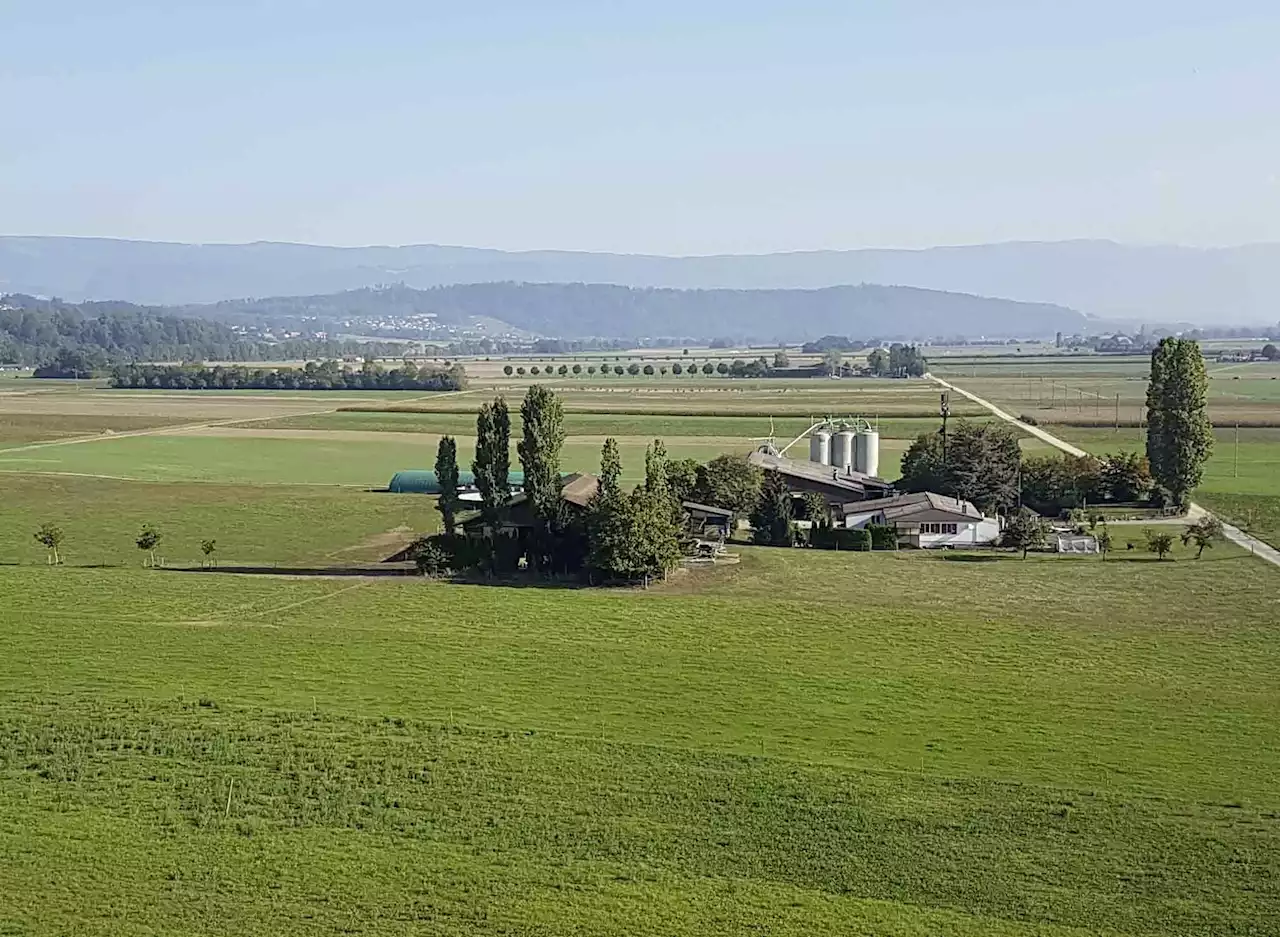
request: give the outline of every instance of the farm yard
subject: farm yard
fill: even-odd
[[[673,934],[1238,935],[1272,933],[1280,900],[1280,571],[1225,543],[1198,559],[1179,543],[1168,563],[1120,543],[1110,558],[994,553],[845,553],[740,546],[741,564],[686,573],[648,589],[525,588],[430,582],[378,562],[440,524],[433,497],[378,492],[397,469],[431,468],[440,435],[459,437],[459,461],[469,466],[477,407],[497,391],[516,401],[530,383],[491,369],[461,393],[146,392],[13,378],[0,391],[0,853],[0,934],[57,934],[218,933]],[[553,379],[566,404],[564,470],[597,470],[603,437],[618,437],[627,482],[643,478],[645,444],[660,436],[673,459],[749,451],[771,433],[783,446],[824,413],[878,418],[886,478],[914,437],[937,426],[938,387],[926,381],[677,378]],[[1142,370],[1137,362],[941,358],[935,372],[1095,453],[1141,448]],[[1280,540],[1280,369],[1211,367],[1217,447],[1196,500]],[[46,521],[64,528],[66,565],[51,568],[31,534]],[[144,522],[159,527],[167,569],[144,569],[134,538]],[[1112,401],[1094,426],[1076,404],[1082,388]],[[1041,408],[1040,376],[1078,395]],[[200,541],[216,537],[220,568],[201,570]],[[953,418],[988,419],[982,409],[954,399]],[[1027,436],[1026,452],[1051,451]]]

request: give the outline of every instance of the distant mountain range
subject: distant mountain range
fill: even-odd
[[[463,326],[477,318],[497,320],[523,332],[562,338],[667,337],[711,340],[722,337],[753,341],[798,341],[833,333],[861,338],[1002,337],[1052,337],[1056,331],[1079,333],[1087,322],[1082,314],[1060,306],[1026,303],[908,287],[842,286],[811,290],[678,290],[575,283],[482,283],[444,286],[421,291],[407,287],[371,288],[324,295],[228,301],[206,306],[170,307],[169,312],[233,322],[279,322],[286,317],[306,317],[329,323],[356,318],[375,320],[432,312],[442,324]]]
[[[241,297],[314,295],[398,282],[418,289],[455,284],[508,282],[617,284],[622,286],[736,290],[807,289],[864,284],[904,286],[1066,306],[1099,318],[1211,324],[1273,323],[1280,318],[1280,243],[1217,249],[1122,245],[1106,241],[1023,242],[914,250],[867,250],[685,257],[554,251],[508,252],[487,249],[433,246],[339,248],[277,243],[202,245],[84,238],[0,237],[0,291],[60,296],[69,300],[116,299],[152,304],[206,303]]]

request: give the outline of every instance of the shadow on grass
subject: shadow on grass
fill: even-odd
[[[272,576],[389,578],[418,576],[416,569],[377,567],[299,567],[269,566],[170,567],[159,567],[158,572],[216,575],[268,575]]]
[[[413,567],[364,566],[358,567],[316,567],[223,565],[216,567],[159,567],[158,572],[215,575],[246,576],[273,576],[367,578],[425,578]],[[457,584],[507,588],[571,590],[592,588],[591,584],[575,579],[549,579],[531,576],[486,579],[482,576],[431,577],[428,581]],[[635,584],[617,583],[603,587],[622,587]]]
[[[944,552],[941,557],[944,561],[953,562],[978,563],[993,563],[1000,562],[1005,559],[1011,559],[1016,557],[990,554],[955,553],[949,552]],[[1021,556],[1015,558],[1021,559]]]

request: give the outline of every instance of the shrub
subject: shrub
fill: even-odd
[[[1039,426],[1037,418],[1029,414],[1024,414],[1019,415],[1019,421],[1027,425],[1034,426]]]
[[[897,550],[897,535],[896,530],[893,526],[870,524],[865,531],[869,536],[872,550]]]

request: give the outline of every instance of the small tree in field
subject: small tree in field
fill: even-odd
[[[150,524],[144,524],[135,542],[138,548],[148,554],[149,563],[152,567],[156,566],[155,550],[162,538],[162,534]],[[143,565],[147,565],[146,560]]]
[[[1180,537],[1184,546],[1194,543],[1197,547],[1196,559],[1200,559],[1205,549],[1210,548],[1217,542],[1225,538],[1222,523],[1216,516],[1206,514],[1198,521],[1186,529]]]
[[[509,364],[503,367],[503,374],[506,376],[510,376],[514,373],[514,368]]]
[[[1022,550],[1023,559],[1026,558],[1030,549],[1044,545],[1047,535],[1043,521],[1032,512],[1024,508],[1009,520],[1003,534],[1003,545]]]
[[[1157,554],[1158,560],[1163,561],[1173,549],[1174,539],[1172,534],[1162,532],[1158,533],[1151,530],[1145,530],[1148,551]]]
[[[59,549],[64,539],[64,534],[61,528],[47,523],[41,526],[33,536],[40,543],[45,546],[48,551],[47,561],[49,565],[61,565],[62,561]]]
[[[203,556],[202,563],[202,567],[206,565],[217,566],[217,561],[215,556],[216,546],[216,539],[206,539],[201,541],[200,545]]]
[[[1096,540],[1101,558],[1105,563],[1106,557],[1112,547],[1113,541],[1108,529],[1104,523],[1101,531],[1096,534]]]

